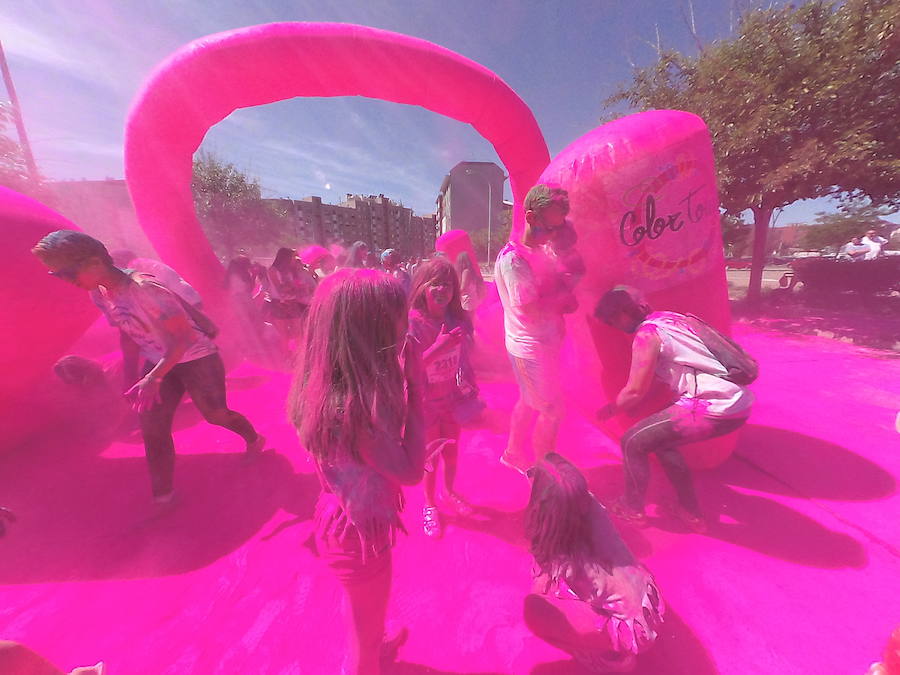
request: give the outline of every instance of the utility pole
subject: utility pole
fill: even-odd
[[[11,103],[14,121],[16,127],[21,149],[23,154],[28,172],[31,179],[35,185],[38,181],[39,177],[36,165],[27,136],[21,113],[21,109],[4,52],[2,46],[2,42],[0,42],[0,70],[2,73],[3,81]]]

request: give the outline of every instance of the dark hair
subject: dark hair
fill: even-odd
[[[225,281],[227,287],[230,278],[235,277],[244,282],[247,286],[252,288],[254,282],[252,270],[252,262],[247,256],[239,255],[231,260],[226,268]]]
[[[542,572],[557,578],[567,566],[588,561],[592,554],[590,509],[593,500],[584,477],[576,467],[558,453],[550,452],[532,468],[532,489],[525,515],[525,532],[531,552]]]
[[[348,267],[356,267],[358,268],[365,267],[365,256],[361,254],[364,249],[368,252],[368,245],[362,241],[355,241],[348,250],[344,264]]]
[[[617,286],[604,294],[596,306],[594,312],[594,316],[604,322],[609,323],[620,313],[624,313],[635,320],[643,321],[652,309],[646,302],[636,299],[636,292],[624,286]]]
[[[87,261],[92,258],[97,258],[109,267],[114,267],[113,261],[108,251],[102,242],[82,232],[70,230],[57,230],[46,235],[32,248],[32,252],[45,263],[61,266],[68,266]]]
[[[452,289],[452,296],[446,310],[450,315],[464,326],[467,332],[471,331],[471,323],[467,314],[463,309],[461,304],[459,279],[453,266],[446,257],[435,257],[417,266],[413,277],[410,295],[410,308],[425,312],[427,308],[426,289],[434,280],[441,280],[451,285]]]
[[[524,201],[524,210],[539,213],[553,204],[559,204],[567,214],[569,210],[569,201],[568,192],[560,186],[556,184],[537,184],[530,189],[527,194]]]
[[[296,255],[295,250],[284,247],[283,248],[279,248],[273,261],[271,267],[280,270],[284,270],[295,259]]]

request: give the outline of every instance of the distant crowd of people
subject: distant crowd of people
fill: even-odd
[[[873,260],[883,256],[884,254],[883,247],[888,243],[888,239],[878,234],[876,230],[868,230],[863,237],[854,237],[840,248],[837,255],[838,260],[856,261]]]
[[[471,359],[476,311],[486,295],[481,273],[467,253],[406,261],[392,248],[376,256],[364,242],[355,242],[340,258],[323,247],[278,250],[269,268],[242,255],[227,262],[224,284],[248,324],[275,326],[285,349],[293,352],[293,383],[285,406],[304,448],[312,456],[321,488],[314,516],[317,553],[344,587],[350,602],[350,647],[344,672],[375,674],[404,636],[385,637],[385,617],[390,593],[392,549],[398,532],[404,532],[402,487],[423,484],[422,532],[432,539],[444,535],[444,513],[473,514],[473,504],[456,490],[462,426],[478,424],[484,407]],[[653,576],[629,551],[608,515],[642,527],[651,456],[655,453],[679,497],[678,517],[696,533],[707,528],[680,445],[733,432],[748,419],[754,398],[746,386],[754,376],[752,359],[699,319],[669,311],[654,311],[639,290],[621,285],[599,294],[593,316],[608,325],[634,336],[628,382],[598,416],[639,411],[655,378],[672,388],[674,403],[638,421],[622,438],[626,494],[608,510],[592,495],[580,470],[556,451],[556,439],[564,414],[560,360],[566,316],[578,310],[575,289],[586,273],[565,189],[539,183],[526,195],[524,233],[499,251],[494,276],[504,315],[505,344],[518,387],[506,448],[498,460],[530,481],[530,496],[525,515],[525,533],[537,573],[524,605],[525,622],[537,635],[570,653],[593,672],[632,669],[637,655],[656,641],[666,608]],[[101,242],[81,232],[61,230],[43,237],[32,250],[53,275],[86,290],[122,338],[124,393],[138,414],[155,501],[168,505],[174,497],[175,449],[171,421],[185,391],[206,419],[239,435],[250,458],[264,451],[266,441],[247,418],[227,405],[224,366],[215,341],[218,332],[197,293],[173,270],[156,261],[110,254]],[[74,386],[89,386],[107,375],[88,360],[70,356],[56,367],[61,378]]]

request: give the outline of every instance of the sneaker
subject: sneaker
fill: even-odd
[[[425,506],[423,510],[423,528],[426,535],[433,538],[440,538],[442,534],[442,530],[437,509],[435,506]]]
[[[452,492],[446,495],[445,499],[458,515],[465,517],[473,516],[473,508],[466,500],[454,492]]]
[[[633,526],[642,528],[647,526],[648,522],[646,514],[641,510],[636,510],[627,505],[624,501],[620,499],[610,505],[609,510],[615,517],[624,522]]]
[[[386,631],[381,647],[379,660],[382,667],[384,668],[395,662],[402,646],[406,643],[409,633],[407,627],[402,627],[396,633],[389,637]]]
[[[702,515],[696,514],[689,511],[678,505],[674,510],[673,515],[693,532],[700,534],[706,533],[708,529],[708,525]]]
[[[530,466],[524,458],[514,456],[506,450],[500,457],[500,463],[508,468],[512,469],[525,476],[527,471],[530,467]]]
[[[175,496],[174,490],[167,493],[159,495],[154,495],[153,499],[156,504],[163,505],[171,504],[174,500]]]
[[[266,439],[262,434],[257,434],[256,439],[252,442],[248,443],[246,449],[247,454],[253,456],[259,455],[265,449]]]

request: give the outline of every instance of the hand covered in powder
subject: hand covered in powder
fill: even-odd
[[[160,390],[161,380],[148,375],[142,378],[125,393],[125,397],[130,401],[134,410],[140,413],[149,410],[158,403],[160,402]]]

